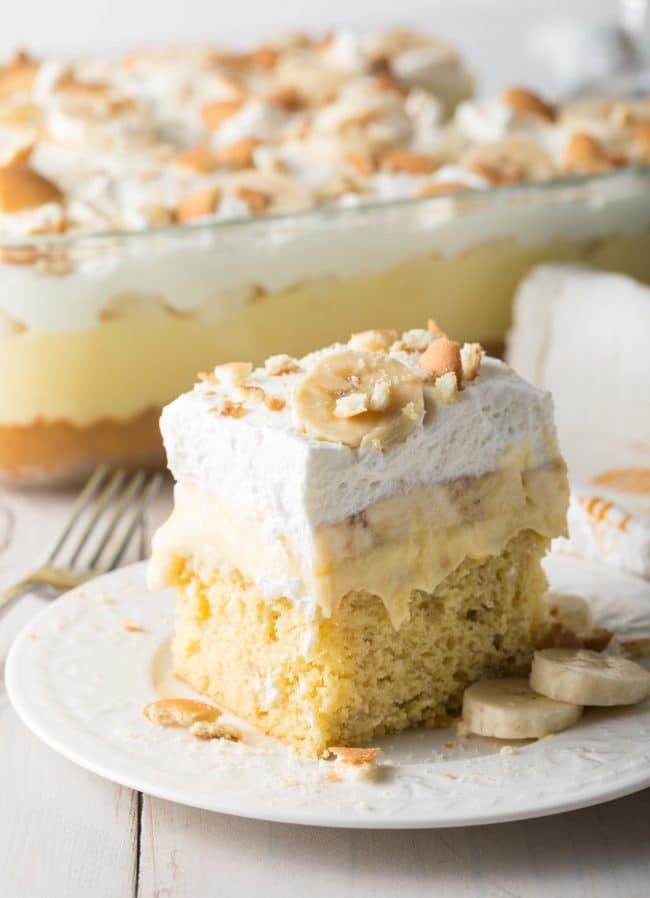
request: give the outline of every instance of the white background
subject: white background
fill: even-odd
[[[452,39],[465,52],[484,89],[489,91],[515,78],[539,89],[549,86],[549,75],[544,63],[531,52],[533,26],[561,22],[585,28],[615,22],[619,5],[615,0],[227,0],[40,0],[0,0],[0,52],[4,55],[21,46],[40,53],[109,52],[146,44],[203,39],[244,44],[273,33],[303,28],[321,30],[344,27],[360,29],[389,24],[413,24]]]

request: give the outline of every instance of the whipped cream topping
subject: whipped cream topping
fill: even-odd
[[[510,133],[516,120],[513,110],[508,107],[499,99],[491,99],[486,101],[466,101],[460,104],[456,111],[455,118],[455,124],[462,136],[470,142],[488,142],[498,140]]]
[[[509,465],[528,470],[559,460],[550,394],[534,389],[498,360],[485,358],[476,379],[466,382],[453,405],[427,399],[425,416],[419,415],[404,441],[382,452],[371,448],[353,448],[306,434],[296,425],[296,388],[322,360],[349,349],[339,345],[309,355],[295,364],[283,359],[272,359],[268,368],[286,372],[274,375],[257,368],[247,377],[245,391],[260,387],[266,397],[234,416],[230,404],[240,388],[218,383],[202,383],[164,408],[160,423],[170,468],[177,481],[190,484],[206,494],[216,495],[243,515],[259,520],[272,536],[287,535],[308,558],[315,528],[343,520],[385,497],[423,485],[480,475]],[[421,353],[392,348],[387,357],[403,364],[417,378],[422,376]]]

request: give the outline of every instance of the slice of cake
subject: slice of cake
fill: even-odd
[[[170,466],[177,481],[174,512],[155,535],[149,579],[152,587],[177,586],[179,599],[173,650],[176,674],[199,692],[303,753],[318,754],[331,746],[351,746],[416,725],[440,725],[459,709],[464,687],[484,675],[516,670],[528,661],[543,620],[545,580],[539,564],[551,538],[564,533],[567,498],[565,467],[557,448],[550,395],[530,387],[501,362],[483,357],[480,345],[450,342],[431,321],[429,330],[366,332],[299,360],[275,355],[259,370],[246,363],[221,364],[163,411],[161,426]]]

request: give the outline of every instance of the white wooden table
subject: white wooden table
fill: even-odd
[[[408,832],[339,831],[256,822],[199,811],[138,794],[86,773],[41,744],[17,719],[0,684],[0,898],[205,898],[215,896],[282,898],[319,898],[440,896],[444,898],[644,898],[650,895],[650,790],[599,807],[535,821],[463,829]],[[26,572],[60,527],[70,503],[69,495],[0,493],[0,588]],[[46,601],[28,595],[0,621],[0,657],[3,663],[13,635]],[[167,496],[146,522],[150,529],[164,512]]]

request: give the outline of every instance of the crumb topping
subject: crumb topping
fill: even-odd
[[[452,96],[469,97],[472,81],[456,51],[439,40],[419,32],[386,30],[360,36],[340,31],[323,38],[279,39],[239,53],[208,45],[145,50],[110,60],[78,58],[65,63],[18,54],[0,64],[0,91],[3,143],[0,173],[0,232],[30,234],[144,229],[174,223],[181,225],[304,209],[324,203],[374,202],[402,196],[433,197],[453,192],[609,170],[615,166],[645,164],[650,158],[650,109],[646,98],[576,101],[554,105],[535,92],[517,84],[491,100],[463,100],[454,112]],[[436,78],[426,60],[434,60],[444,74]],[[455,178],[441,175],[447,165],[454,167]]]
[[[245,410],[244,404],[241,402],[235,402],[227,398],[226,398],[221,406],[215,406],[209,410],[224,417],[240,418],[244,414]]]
[[[436,401],[444,405],[449,405],[455,403],[458,398],[459,383],[456,374],[451,371],[436,378],[433,387],[433,395]]]
[[[176,698],[158,700],[147,705],[143,711],[144,716],[151,722],[157,725],[165,727],[182,727],[186,728],[199,721],[206,722],[216,722],[221,715],[220,709],[202,702],[189,699]]]
[[[328,752],[344,763],[355,766],[374,764],[382,749],[375,747],[364,748],[348,747],[337,747],[329,747]]]
[[[21,212],[43,206],[50,203],[59,203],[63,197],[63,193],[56,184],[40,174],[25,161],[21,161],[21,157],[0,168],[0,213],[9,214]]]
[[[398,340],[398,332],[390,329],[374,329],[352,334],[347,344],[353,349],[364,351],[375,352],[388,351],[393,343]]]
[[[380,168],[392,172],[400,172],[417,175],[425,175],[433,173],[442,164],[439,160],[432,156],[407,150],[390,150],[385,152],[380,156],[379,163]]]
[[[503,102],[515,112],[520,115],[531,116],[535,117],[547,122],[551,122],[555,121],[556,115],[553,106],[545,101],[539,96],[531,91],[521,87],[513,86],[506,90],[503,96]]]
[[[180,224],[185,224],[200,218],[203,218],[212,214],[217,207],[221,195],[220,190],[216,187],[208,187],[195,193],[191,193],[185,196],[174,209],[174,217],[176,222]]]
[[[250,362],[231,362],[215,366],[213,370],[213,375],[217,382],[229,386],[241,387],[246,383],[253,369],[253,364]]]
[[[434,319],[429,318],[427,322],[427,330],[435,337],[447,337],[447,335],[444,331]]]
[[[616,156],[608,152],[602,143],[590,134],[578,132],[572,135],[566,150],[566,167],[571,173],[586,174],[593,174],[608,170],[620,163]]]
[[[434,335],[427,329],[412,329],[403,333],[401,337],[393,345],[391,349],[398,352],[401,351],[417,353],[425,352],[433,341]]]
[[[460,344],[445,337],[440,337],[433,340],[423,353],[419,361],[419,365],[427,373],[427,378],[433,381],[450,372],[454,374],[458,384],[462,383],[463,374]]]
[[[233,742],[240,742],[242,739],[242,734],[240,730],[235,727],[217,720],[198,720],[190,724],[189,729],[190,735],[197,739],[204,741],[218,739]]]
[[[297,360],[286,354],[280,354],[271,356],[265,360],[264,366],[266,373],[272,376],[280,376],[292,373],[300,369]]]
[[[413,328],[400,334],[394,330],[377,328],[351,335],[348,344],[335,344],[298,360],[282,354],[269,357],[261,368],[255,369],[250,362],[231,362],[216,366],[211,372],[199,372],[195,391],[206,400],[208,412],[220,418],[245,419],[247,415],[269,415],[269,425],[274,417],[278,424],[319,440],[368,451],[387,451],[407,439],[417,428],[435,426],[435,417],[425,412],[425,399],[429,413],[435,404],[448,405],[457,402],[461,392],[479,378],[484,352],[479,343],[458,343],[448,338],[434,320],[430,319],[426,328]]]
[[[462,377],[464,381],[472,381],[477,377],[484,352],[482,346],[478,343],[464,343],[460,350],[460,355],[462,371]]]
[[[334,409],[334,415],[338,417],[345,418],[352,417],[367,412],[369,404],[367,394],[363,392],[351,392],[336,399]]]
[[[265,396],[265,403],[268,409],[272,411],[280,411],[286,406],[286,402],[283,398],[276,396]]]
[[[144,628],[140,625],[132,621],[126,619],[122,621],[122,625],[123,629],[127,632],[143,632]]]

